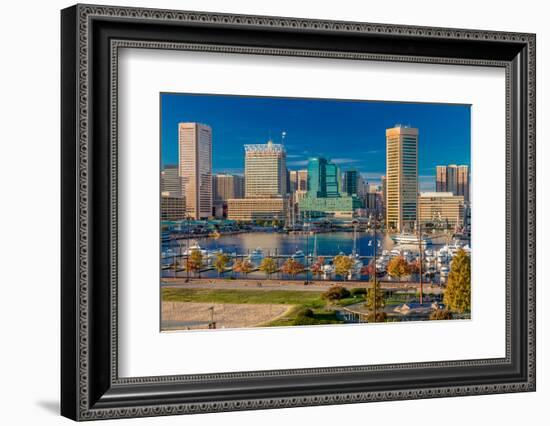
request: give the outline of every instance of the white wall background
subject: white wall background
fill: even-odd
[[[0,394],[2,423],[7,425],[26,424],[56,425],[70,422],[58,416],[59,394],[59,213],[59,32],[59,10],[73,3],[65,1],[53,0],[46,2],[31,1],[3,3],[1,32],[0,101],[2,120],[0,126],[0,321]],[[538,391],[534,393],[337,406],[202,415],[196,416],[110,421],[101,424],[159,424],[216,425],[221,424],[258,425],[301,424],[313,422],[319,425],[332,425],[344,422],[380,424],[398,422],[413,425],[441,422],[448,426],[476,424],[484,419],[503,426],[525,423],[545,424],[548,414],[546,405],[550,399],[550,371],[548,367],[550,324],[550,316],[544,306],[550,293],[545,282],[544,263],[549,255],[550,228],[544,218],[550,217],[547,188],[550,184],[550,170],[544,166],[550,159],[549,132],[542,124],[550,112],[548,85],[550,70],[550,30],[542,1],[481,1],[464,0],[443,5],[442,1],[414,1],[362,2],[347,0],[335,2],[279,0],[275,2],[206,0],[106,1],[102,4],[112,4],[180,9],[436,26],[533,32],[537,33],[538,156],[538,258],[539,270],[537,296],[538,302]],[[32,242],[34,255],[28,249]]]

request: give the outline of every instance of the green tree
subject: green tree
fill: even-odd
[[[343,277],[347,277],[353,267],[354,261],[353,259],[347,256],[343,255],[339,255],[334,258],[334,265],[336,274]]]
[[[263,259],[262,260],[259,269],[263,272],[269,277],[269,276],[277,271],[277,265],[276,261],[272,258],[271,257],[267,257]]]
[[[410,270],[409,265],[405,259],[401,256],[397,256],[392,258],[388,264],[387,269],[388,273],[392,276],[398,278],[399,281],[401,281],[401,278],[405,276],[410,275]]]
[[[444,295],[443,302],[449,311],[460,313],[470,312],[471,294],[471,274],[470,257],[463,249],[459,249],[452,261],[451,269],[449,274],[446,289]]]
[[[214,266],[219,276],[224,272],[230,260],[228,256],[226,254],[222,253],[218,253],[214,262]]]

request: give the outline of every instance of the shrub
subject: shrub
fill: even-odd
[[[302,308],[296,315],[296,317],[307,317],[312,318],[314,315],[313,311],[309,308]]]
[[[322,298],[324,299],[333,301],[334,300],[338,300],[343,299],[349,297],[351,293],[345,287],[341,286],[334,286],[330,288],[327,291],[322,294]]]
[[[363,287],[359,287],[357,288],[352,288],[351,291],[350,290],[352,296],[363,295],[367,294],[367,289]]]
[[[432,312],[430,316],[430,320],[449,320],[453,319],[452,312],[446,309],[437,309]]]

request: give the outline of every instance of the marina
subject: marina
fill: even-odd
[[[227,277],[253,279],[287,279],[361,281],[369,281],[375,264],[378,279],[391,281],[393,277],[387,271],[388,265],[393,258],[401,257],[410,265],[420,262],[420,245],[415,235],[407,236],[401,234],[396,238],[377,232],[375,239],[374,232],[290,233],[271,231],[259,231],[220,236],[215,238],[210,237],[163,240],[161,260],[163,278],[183,277],[187,275],[185,268],[186,259],[194,252],[200,253],[201,268],[190,275],[196,277],[199,273],[201,278]],[[463,239],[454,238],[450,234],[422,239],[422,272],[424,281],[442,284],[446,281],[452,260],[460,248],[469,253],[471,246]],[[349,271],[344,275],[337,274],[333,259],[339,256],[349,258]],[[303,266],[300,272],[294,275],[284,273],[283,265],[290,259]],[[273,259],[275,266],[274,272],[268,276],[261,269],[262,261],[267,258]],[[223,253],[228,259],[225,269],[220,272],[215,266],[216,258]],[[247,263],[248,269],[247,273],[236,272],[233,267],[238,261]],[[418,280],[418,273],[412,273],[410,278]]]

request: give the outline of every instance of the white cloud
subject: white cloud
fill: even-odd
[[[348,164],[355,163],[360,161],[359,159],[351,158],[335,158],[331,160],[331,161],[336,164]]]
[[[309,161],[307,160],[298,160],[296,161],[291,161],[287,162],[287,165],[290,166],[303,166],[307,165]]]

